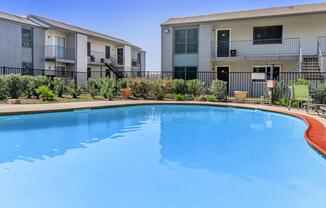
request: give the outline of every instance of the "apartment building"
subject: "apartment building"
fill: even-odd
[[[42,71],[42,74],[52,76],[69,74],[73,71],[76,75],[78,85],[85,85],[88,78],[95,78],[111,76],[113,73],[121,71],[131,71],[140,72],[146,70],[146,52],[139,47],[124,40],[82,28],[46,18],[33,15],[23,17],[0,12],[0,66],[9,68],[26,69],[37,69],[32,72],[38,74],[38,71]]]
[[[216,73],[216,78],[230,82],[230,75],[223,76],[223,72],[251,72],[250,83],[264,81],[272,77],[277,79],[280,72],[326,72],[325,58],[326,54],[326,3],[319,3],[284,7],[278,7],[234,12],[230,12],[188,17],[172,18],[161,24],[162,58],[162,71],[168,71],[173,72],[175,78],[185,77],[189,79],[198,78],[199,72],[207,72]]]

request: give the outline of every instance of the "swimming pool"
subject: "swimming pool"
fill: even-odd
[[[305,141],[303,135],[307,126],[303,121],[297,118],[276,113],[227,107],[193,106],[185,105],[146,105],[140,106],[43,114],[8,116],[0,117],[0,207],[35,208],[69,208],[73,207],[84,208],[123,208],[127,207],[146,208],[177,208],[181,207],[192,208],[240,207],[261,208],[278,207],[312,208],[326,207],[326,160],[310,147]]]

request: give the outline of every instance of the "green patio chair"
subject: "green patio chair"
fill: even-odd
[[[312,100],[309,91],[309,86],[307,85],[293,85],[288,87],[290,92],[290,97],[288,105],[288,109],[290,110],[291,108],[291,104],[293,100],[300,101],[298,102],[302,105],[304,102],[305,104],[307,109],[309,106],[307,105],[310,105]]]

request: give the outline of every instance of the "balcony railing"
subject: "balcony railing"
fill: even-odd
[[[326,36],[322,36],[318,37],[318,48],[320,48],[321,52],[324,54],[326,54]]]
[[[139,60],[137,58],[133,58],[132,61],[132,67],[140,67],[140,65],[141,65]]]
[[[48,45],[45,50],[46,58],[55,59],[71,60],[75,60],[75,49],[73,48],[68,48],[60,46],[54,45]]]
[[[246,58],[250,57],[269,56],[298,56],[300,49],[300,38],[288,38],[286,39],[276,39],[254,40],[246,40],[224,41],[218,41],[213,42],[213,52],[212,56],[215,58],[230,57],[239,57]]]
[[[90,55],[88,57],[88,62],[91,63],[96,63],[100,64],[100,63],[102,64],[107,63],[107,62],[109,58],[106,57],[106,53],[104,52],[95,51],[91,51]]]

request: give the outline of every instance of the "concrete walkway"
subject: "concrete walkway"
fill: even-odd
[[[93,108],[114,107],[132,105],[155,104],[201,104],[221,106],[241,107],[250,108],[255,108],[257,109],[274,111],[286,113],[295,113],[300,114],[306,116],[310,116],[320,121],[326,128],[326,119],[320,117],[315,114],[309,115],[303,110],[294,109],[288,110],[284,107],[273,106],[254,104],[225,103],[220,103],[188,101],[164,101],[142,100],[122,100],[118,101],[102,101],[80,102],[61,103],[41,104],[36,104],[16,105],[0,104],[0,115],[19,114],[31,113],[63,111],[72,110]]]

